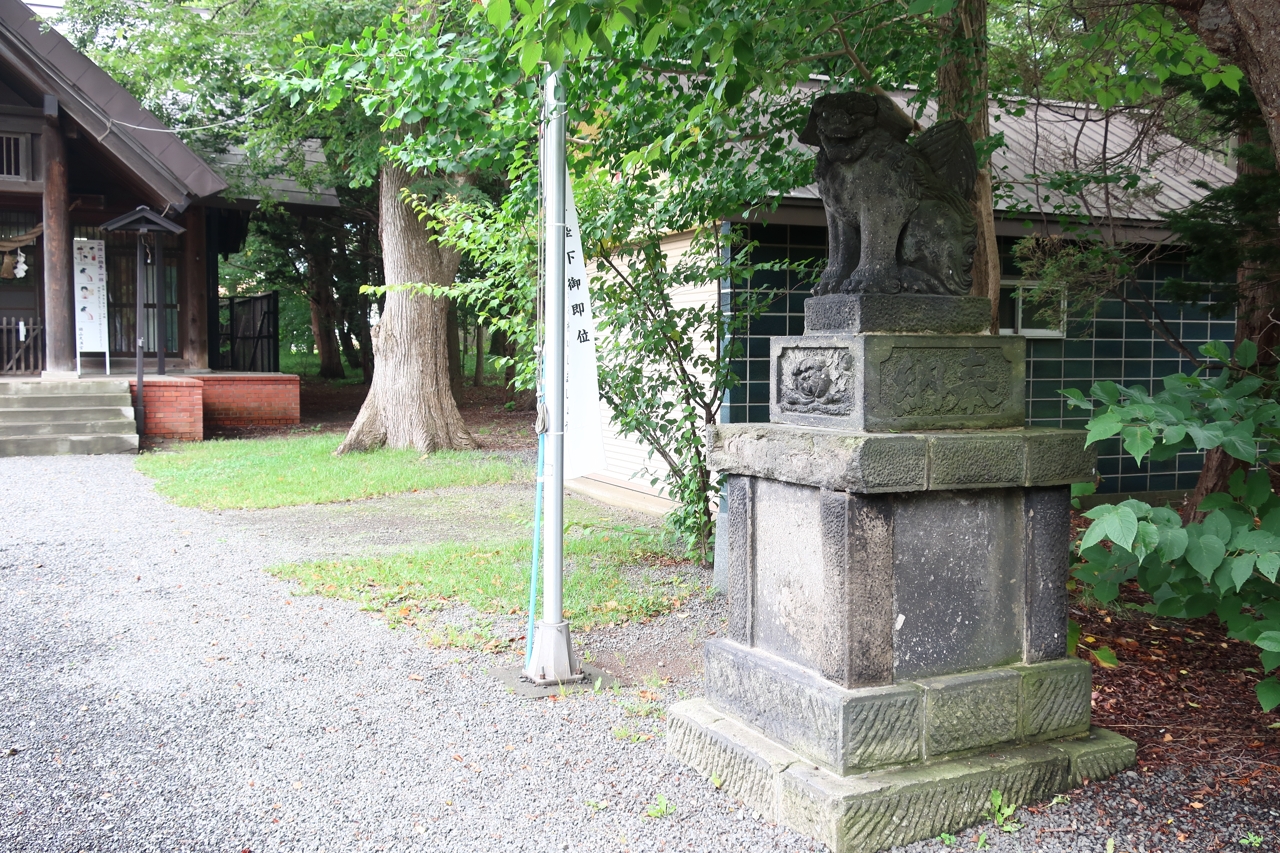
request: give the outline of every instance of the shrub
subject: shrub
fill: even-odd
[[[1209,494],[1197,507],[1204,519],[1187,523],[1173,510],[1132,500],[1097,507],[1084,514],[1092,522],[1077,544],[1079,560],[1072,572],[1102,603],[1116,599],[1120,585],[1132,580],[1153,597],[1149,608],[1158,615],[1177,618],[1196,618],[1213,613],[1226,625],[1230,637],[1257,645],[1265,674],[1280,666],[1280,586],[1275,582],[1280,568],[1280,499],[1273,490],[1268,467],[1280,461],[1280,407],[1275,367],[1258,367],[1256,346],[1244,340],[1232,355],[1226,344],[1214,341],[1200,348],[1211,364],[1190,375],[1166,376],[1163,390],[1153,396],[1141,387],[1124,388],[1108,381],[1093,385],[1088,399],[1078,391],[1064,391],[1074,405],[1096,410],[1088,425],[1088,444],[1120,434],[1125,450],[1137,461],[1168,458],[1183,450],[1220,448],[1245,466],[1230,477],[1228,491]],[[1267,712],[1280,705],[1280,679],[1270,674],[1255,687],[1260,703]]]

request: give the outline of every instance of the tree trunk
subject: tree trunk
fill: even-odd
[[[447,315],[447,333],[448,365],[450,390],[455,401],[460,405],[462,398],[463,375],[462,356],[459,325],[456,307],[449,303]]]
[[[1258,364],[1274,369],[1278,360],[1277,347],[1280,343],[1280,324],[1275,317],[1275,309],[1280,303],[1280,280],[1267,275],[1259,265],[1247,262],[1237,273],[1239,299],[1236,307],[1235,346],[1248,339],[1258,345]],[[1206,452],[1203,466],[1192,494],[1185,502],[1181,513],[1185,523],[1202,520],[1204,514],[1197,511],[1200,502],[1211,493],[1228,491],[1230,475],[1247,466],[1216,447]],[[1257,173],[1262,171],[1241,160],[1237,160],[1237,175]],[[1257,126],[1239,128],[1239,141],[1244,144],[1254,141],[1252,132]],[[1269,474],[1274,485],[1280,478],[1280,468],[1270,465]],[[1265,239],[1253,232],[1249,232],[1254,240]]]
[[[1165,4],[1177,11],[1211,51],[1241,68],[1248,80],[1260,107],[1270,138],[1276,162],[1280,164],[1280,4],[1273,0],[1164,0]]]
[[[1243,462],[1232,457],[1220,448],[1213,448],[1206,451],[1202,468],[1195,489],[1184,501],[1180,511],[1184,524],[1201,521],[1205,514],[1197,511],[1199,505],[1209,494],[1227,490],[1227,484],[1232,473],[1245,467]]]
[[[337,331],[341,350],[347,366],[353,369],[359,369],[361,365],[361,357],[355,341],[355,337],[351,332],[352,325],[349,312],[344,312],[344,322],[338,326]]]
[[[375,362],[372,339],[370,320],[371,306],[367,294],[360,294],[359,301],[361,316],[363,320],[359,327],[359,340],[363,383],[367,385],[371,384],[375,368]]]
[[[507,333],[502,329],[494,329],[489,336],[488,349],[488,354],[494,356],[506,356]]]
[[[485,353],[485,339],[483,326],[477,321],[475,329],[475,341],[476,361],[473,376],[473,386],[477,388],[483,387],[484,381]]]
[[[958,119],[965,121],[975,144],[989,137],[988,78],[987,0],[959,0],[952,12],[941,18],[943,30],[938,72],[938,121]],[[991,333],[999,333],[1000,263],[995,233],[992,183],[989,162],[980,171],[971,204],[977,228],[972,275],[972,293],[990,299]]]
[[[369,392],[352,428],[336,452],[340,454],[386,446],[427,451],[472,448],[478,446],[463,422],[449,387],[448,299],[428,296],[400,284],[451,284],[456,274],[460,259],[458,253],[437,243],[400,194],[410,183],[410,175],[397,164],[383,164],[380,176],[380,227],[385,283],[389,288],[379,322],[372,332],[372,349],[378,363]]]
[[[341,379],[346,377],[336,332],[339,313],[333,289],[332,264],[327,245],[312,233],[306,247],[307,283],[312,330],[319,359],[319,376],[328,379]]]

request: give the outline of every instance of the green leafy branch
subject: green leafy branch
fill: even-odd
[[[1205,377],[1207,368],[1166,378],[1164,390],[1153,396],[1140,387],[1122,388],[1110,382],[1094,384],[1089,400],[1077,391],[1063,391],[1075,405],[1098,411],[1088,423],[1088,444],[1119,435],[1125,449],[1135,460],[1168,458],[1182,450],[1220,448],[1246,466],[1229,477],[1228,491],[1208,495],[1195,509],[1206,514],[1201,522],[1186,523],[1174,510],[1133,500],[1095,507],[1083,515],[1092,522],[1077,543],[1078,560],[1072,574],[1103,603],[1116,599],[1121,585],[1134,579],[1153,598],[1148,610],[1160,616],[1191,619],[1214,613],[1225,625],[1230,637],[1257,646],[1265,674],[1280,667],[1280,500],[1272,486],[1270,465],[1280,460],[1275,441],[1280,433],[1280,405],[1275,402],[1277,386],[1274,368],[1258,368],[1256,346],[1245,340],[1232,353],[1225,343],[1204,344],[1200,353],[1219,364],[1218,375]],[[1280,679],[1271,674],[1255,687],[1260,703],[1268,711],[1280,705]]]

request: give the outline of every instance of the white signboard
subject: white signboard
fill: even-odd
[[[75,306],[78,352],[106,352],[109,347],[108,337],[105,244],[100,240],[75,239],[73,249]]]
[[[566,332],[565,347],[566,395],[564,453],[564,478],[571,479],[603,470],[606,464],[600,410],[595,328],[589,291],[589,281],[585,265],[571,180],[566,172],[566,261],[565,304]]]

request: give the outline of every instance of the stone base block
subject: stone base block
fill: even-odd
[[[1080,430],[1034,427],[985,432],[964,431],[881,434],[829,429],[816,429],[778,423],[716,424],[707,430],[711,467],[721,474],[755,476],[800,485],[864,494],[1003,488],[1011,486],[1046,487],[1093,480],[1096,468],[1096,449],[1085,447],[1086,433]]]
[[[772,820],[822,842],[834,853],[872,853],[978,824],[994,789],[1000,790],[1007,802],[1032,803],[1077,786],[1082,778],[1098,779],[1132,765],[1136,746],[1130,740],[1098,728],[1077,739],[1062,739],[961,758],[843,777],[824,771],[750,727],[716,710],[705,698],[671,705],[668,718],[668,753],[686,763],[730,795]]]
[[[1081,735],[1088,731],[1090,719],[1091,669],[1087,662],[1074,658],[993,668],[874,687],[842,688],[813,671],[766,652],[717,637],[705,643],[706,694],[715,707],[747,724],[806,759],[837,775],[846,776],[890,766],[901,766],[1007,744],[1034,742]]]
[[[806,334],[841,333],[927,333],[947,335],[988,333],[990,323],[990,304],[986,297],[946,296],[900,293],[896,294],[834,294],[809,298],[804,302]]]
[[[918,430],[990,429],[1022,426],[1024,422],[1024,341],[1021,337],[978,335],[877,334],[807,334],[802,336],[774,337],[771,342],[770,420],[774,422],[872,432],[902,432]]]

